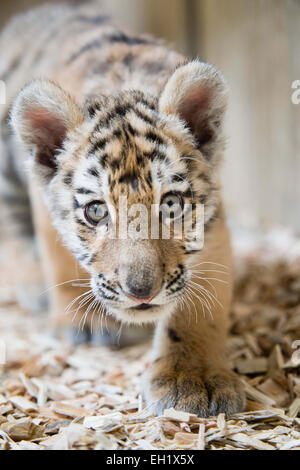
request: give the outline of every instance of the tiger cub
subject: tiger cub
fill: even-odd
[[[66,308],[75,305],[77,325],[90,324],[94,316],[105,315],[109,323],[112,317],[123,324],[156,324],[152,360],[145,374],[144,397],[155,414],[171,407],[204,416],[236,412],[244,408],[244,394],[239,381],[226,363],[226,332],[232,289],[231,248],[220,191],[219,169],[224,147],[223,122],[227,99],[227,86],[220,72],[212,66],[197,60],[189,61],[151,36],[133,34],[121,28],[100,12],[97,0],[56,5],[49,4],[15,17],[0,36],[1,57],[0,76],[7,89],[7,105],[1,107],[1,190],[3,225],[12,240],[17,267],[14,274],[20,289],[20,302],[29,306],[36,305],[37,296],[34,287],[39,277],[36,246],[46,284],[58,286],[49,292],[52,322],[58,330],[71,326],[71,316],[63,315]],[[13,135],[10,131],[8,120],[9,112]],[[78,288],[70,285],[77,279]]]

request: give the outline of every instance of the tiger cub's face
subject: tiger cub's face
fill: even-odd
[[[151,322],[171,313],[184,295],[190,279],[193,256],[202,246],[195,228],[198,215],[197,206],[204,205],[204,223],[208,224],[217,214],[219,200],[216,169],[223,144],[221,128],[226,102],[226,86],[220,74],[211,66],[195,61],[178,68],[170,78],[158,99],[137,91],[125,91],[116,96],[90,98],[82,110],[59,86],[47,81],[36,81],[27,86],[19,95],[13,108],[12,123],[18,137],[31,152],[30,171],[41,186],[55,225],[64,242],[91,276],[91,287],[96,298],[120,320],[134,322]],[[178,233],[175,223],[183,219],[182,231]],[[167,227],[170,232],[162,232]]]

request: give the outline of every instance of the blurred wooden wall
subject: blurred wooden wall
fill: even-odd
[[[0,26],[1,28],[10,17],[17,12],[25,10],[28,8],[46,2],[44,2],[40,0],[12,0],[14,1],[6,0],[2,0],[0,4]],[[0,53],[1,55],[1,50]]]
[[[226,165],[224,169],[226,197],[234,213],[246,222],[282,223],[300,229],[300,105],[294,105],[291,100],[292,82],[300,77],[300,0],[204,0],[199,3],[199,32],[205,59],[214,63],[223,70],[231,88],[231,98],[228,116],[228,129],[229,141]]]
[[[228,145],[224,167],[224,191],[230,214],[233,218],[246,225],[268,224],[284,224],[300,230],[300,107],[291,103],[291,85],[294,80],[300,80],[300,0],[103,0],[104,5],[125,24],[139,31],[146,31],[163,37],[183,53],[193,56],[198,55],[203,59],[213,63],[223,71],[231,87],[231,95],[227,123]],[[0,24],[14,11],[32,4],[43,3],[39,0],[16,0],[12,2],[0,2]]]

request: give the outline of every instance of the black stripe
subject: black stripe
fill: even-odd
[[[72,19],[72,21],[77,21],[90,24],[99,25],[100,25],[108,21],[110,17],[102,15],[91,17],[80,15],[82,16],[77,16]]]
[[[146,122],[154,126],[156,123],[156,121],[154,119],[140,111],[140,110],[135,109],[134,111],[137,116]]]
[[[112,110],[112,114],[114,114],[118,115],[122,117],[124,117],[126,114],[131,108],[131,106],[127,104],[128,105],[117,105],[113,111]]]
[[[100,162],[103,168],[106,168],[108,159],[109,159],[109,157],[107,153],[106,153],[102,155],[101,154]]]
[[[122,135],[122,130],[120,129],[116,129],[113,131],[113,135],[118,138],[120,138]]]
[[[78,59],[84,53],[96,48],[101,48],[103,44],[103,40],[101,39],[96,39],[91,42],[86,44],[83,46],[67,60],[67,64],[69,64]]]
[[[112,120],[119,116],[124,117],[129,110],[131,109],[131,105],[129,104],[123,105],[117,104],[116,107],[109,111],[107,115],[106,116],[104,121],[102,121],[97,125],[96,130],[101,130],[101,128],[110,126]],[[118,133],[118,129],[116,132]]]
[[[98,254],[97,252],[93,254],[92,255],[89,260],[87,264],[90,265],[94,263],[97,259]]]
[[[154,150],[151,152],[146,152],[144,153],[144,157],[149,159],[153,161],[154,159],[158,159],[164,161],[166,159],[166,155],[161,152],[157,151],[158,150]]]
[[[103,150],[106,145],[109,141],[109,139],[105,138],[98,140],[92,144],[92,146],[89,151],[90,156],[92,154],[93,154],[98,151]]]
[[[78,194],[94,194],[93,191],[90,190],[85,188],[79,188],[75,190]]]
[[[203,180],[205,182],[209,184],[211,183],[211,182],[208,176],[204,173],[199,173],[198,176],[198,178]]]
[[[8,69],[5,71],[1,77],[1,80],[5,81],[9,79],[11,74],[18,68],[21,63],[21,61],[23,57],[22,53],[21,55],[17,56],[10,65]]]
[[[156,44],[158,42],[155,40],[150,38],[136,37],[131,37],[123,33],[118,33],[120,34],[115,34],[104,36],[100,38],[94,40],[88,43],[83,46],[68,59],[67,63],[69,64],[80,57],[84,53],[96,48],[100,48],[106,43],[124,43],[129,46],[144,45]]]
[[[208,199],[208,195],[200,195],[199,198],[199,200],[201,204],[205,204],[206,203]]]
[[[75,222],[80,225],[86,228],[87,228],[87,225],[82,221],[78,218],[75,218]]]
[[[86,260],[89,256],[88,254],[85,254],[78,256],[77,259],[79,262],[82,262]]]
[[[149,171],[146,178],[146,181],[150,188],[152,188],[152,176],[150,171]]]
[[[62,219],[66,219],[68,216],[70,211],[66,209],[63,209],[62,211],[61,209],[60,216]]]
[[[138,190],[139,186],[137,175],[133,173],[131,174],[126,173],[119,177],[119,183],[121,184],[123,183],[131,186],[134,191]]]
[[[112,35],[108,37],[109,41],[113,43],[117,43],[121,42],[131,46],[142,45],[154,44],[158,42],[154,38],[136,37],[129,36],[122,32],[120,32],[120,33]]]
[[[137,163],[139,167],[144,167],[145,165],[145,160],[143,155],[138,152],[136,158]]]
[[[127,66],[128,67],[130,67],[135,59],[137,57],[135,56],[130,52],[131,53],[127,53],[124,57],[123,60],[123,64]]]
[[[73,198],[73,206],[75,210],[80,208],[82,207],[79,203],[77,199],[74,197]]]
[[[88,169],[87,172],[91,175],[98,178],[100,176],[98,171],[96,167],[92,167]]]
[[[130,123],[127,123],[127,129],[128,133],[132,135],[133,136],[135,136],[139,135],[138,131],[133,128]]]
[[[134,97],[135,97],[136,101],[142,104],[146,107],[149,107],[152,111],[156,111],[157,107],[157,100],[150,102],[145,96],[143,92],[134,90],[136,91],[134,91],[131,92]]]
[[[151,61],[144,63],[142,66],[146,73],[149,74],[158,74],[162,72],[165,68],[165,66],[164,62],[160,61],[154,61],[152,62]]]
[[[70,185],[72,184],[73,176],[73,171],[71,171],[67,173],[63,180],[63,181],[66,185]]]
[[[164,143],[164,142],[161,137],[156,134],[152,131],[148,131],[145,136],[147,139],[152,141],[159,145],[163,145]]]
[[[80,241],[84,243],[86,243],[87,240],[85,240],[87,239],[81,236],[82,235],[77,235]]]
[[[185,254],[187,255],[194,254],[202,250],[199,249],[197,250],[186,250],[184,247]]]
[[[91,118],[94,118],[97,112],[98,111],[102,108],[101,107],[100,103],[96,102],[95,102],[88,104],[87,111],[88,113]]]
[[[110,127],[111,121],[117,117],[118,115],[113,113],[113,111],[111,111],[106,115],[105,120],[101,121],[97,126],[95,130],[100,130],[105,127]]]
[[[107,73],[110,69],[111,68],[111,64],[110,61],[105,61],[103,62],[99,62],[96,67],[94,67],[91,71],[90,76],[97,75],[103,75]]]
[[[187,190],[183,193],[182,192],[183,197],[188,198],[193,198],[193,194],[191,189],[190,188]]]
[[[177,182],[184,182],[186,178],[186,174],[185,173],[181,173],[181,174],[172,175],[171,177],[171,181],[172,183]]]
[[[115,159],[110,162],[110,167],[113,169],[119,169],[120,167],[120,163],[121,163],[119,159]]]
[[[171,328],[169,328],[168,331],[168,335],[171,340],[171,341],[175,342],[179,342],[181,341],[180,336],[179,338],[175,330]]]

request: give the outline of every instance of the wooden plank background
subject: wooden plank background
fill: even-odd
[[[294,80],[300,80],[300,0],[105,0],[106,8],[126,24],[138,31],[145,31],[159,35],[174,45],[180,51],[191,56],[197,55],[221,68],[230,84],[231,96],[227,122],[228,145],[223,172],[224,190],[229,212],[233,219],[247,226],[282,224],[300,230],[300,107],[291,103],[291,85]],[[16,0],[12,2],[0,2],[0,25],[15,12],[33,4],[43,3],[39,0]]]

